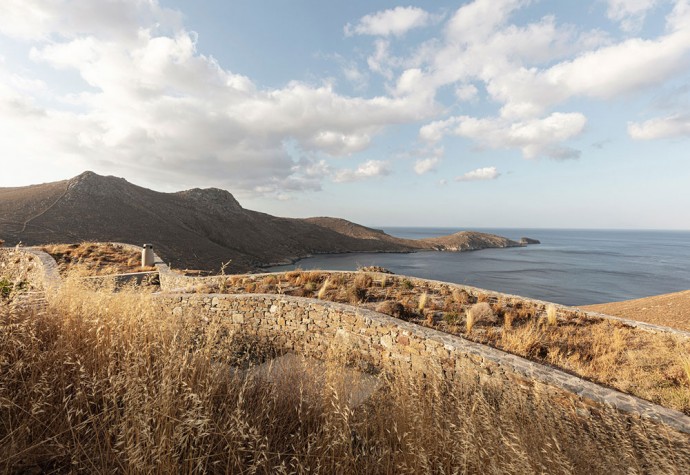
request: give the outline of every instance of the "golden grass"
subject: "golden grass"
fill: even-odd
[[[255,337],[231,333],[222,317],[204,323],[191,316],[179,319],[158,311],[152,296],[124,290],[116,294],[94,291],[68,281],[45,313],[15,312],[0,306],[0,472],[5,473],[349,473],[497,473],[686,473],[690,467],[687,440],[653,425],[603,411],[591,417],[547,400],[540,392],[526,393],[478,384],[472,374],[463,382],[451,383],[428,374],[424,379],[410,374],[383,375],[380,389],[363,406],[350,407],[338,391],[340,359],[333,354],[325,384],[309,384],[309,375],[270,382],[238,368],[265,360],[277,351]]]
[[[428,296],[428,295],[425,291],[419,298],[418,304],[418,308],[417,306],[419,312],[423,312],[427,304]]]
[[[547,324],[552,326],[556,326],[558,324],[557,315],[557,310],[555,306],[556,305],[551,304],[546,307],[546,314]]]

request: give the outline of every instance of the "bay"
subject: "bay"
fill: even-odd
[[[569,305],[581,305],[624,300],[690,289],[690,231],[576,230],[559,229],[475,228],[471,230],[496,234],[517,240],[524,236],[540,240],[541,244],[518,248],[490,249],[468,252],[358,253],[319,255],[303,259],[292,265],[271,267],[268,271],[280,271],[292,269],[353,270],[364,266],[375,265],[385,267],[398,274],[457,283]],[[456,228],[389,227],[382,229],[393,236],[414,239],[447,235],[466,229]]]

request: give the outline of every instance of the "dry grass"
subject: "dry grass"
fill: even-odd
[[[329,366],[326,384],[309,384],[309,375],[271,382],[231,368],[262,360],[273,351],[261,352],[262,340],[232,333],[221,318],[204,323],[194,318],[173,318],[157,311],[153,297],[123,290],[117,294],[98,292],[68,282],[46,313],[12,313],[0,306],[0,473],[30,473],[364,473],[687,473],[690,463],[686,439],[679,440],[662,429],[606,412],[580,416],[569,406],[554,405],[537,392],[531,394],[481,385],[472,376],[462,383],[450,383],[429,375],[425,378],[399,374],[384,378],[380,390],[362,406],[350,407],[337,391],[340,374],[336,355]]]
[[[661,334],[650,333],[607,320],[575,314],[557,316],[556,306],[539,306],[520,299],[497,299],[484,294],[471,295],[465,290],[453,288],[428,289],[414,283],[403,277],[388,275],[385,287],[380,286],[369,273],[333,273],[313,271],[280,274],[276,277],[285,285],[284,294],[312,297],[326,279],[330,279],[329,289],[319,293],[322,299],[364,306],[400,318],[448,332],[522,356],[558,367],[590,380],[677,410],[690,414],[690,389],[678,354],[690,354],[690,341]],[[429,312],[430,308],[439,309],[439,319]],[[419,305],[425,293],[424,310],[420,312]],[[397,306],[381,305],[385,301],[396,302]],[[240,288],[229,288],[227,292],[244,291]]]
[[[555,306],[551,304],[547,306],[546,311],[546,317],[548,325],[555,326],[558,324],[557,315],[557,311]]]
[[[47,245],[41,248],[56,260],[59,270],[63,275],[75,270],[87,275],[107,275],[156,270],[152,267],[141,268],[141,253],[112,243],[84,242],[80,244],[57,244]]]
[[[418,304],[418,308],[417,306],[419,312],[423,312],[427,304],[428,299],[428,295],[425,291],[419,298]]]

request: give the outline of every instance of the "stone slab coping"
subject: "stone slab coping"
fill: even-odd
[[[122,278],[131,278],[151,276],[158,275],[158,271],[142,271],[138,272],[124,273],[103,275],[87,276],[83,279],[104,279],[113,278],[117,279]]]

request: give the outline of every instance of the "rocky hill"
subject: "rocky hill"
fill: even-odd
[[[419,240],[423,243],[433,249],[445,251],[461,251],[478,250],[488,248],[520,247],[524,244],[497,235],[468,231],[463,231],[447,236]]]
[[[214,188],[189,190],[173,193],[162,193],[134,185],[121,178],[86,172],[69,180],[17,188],[0,188],[0,239],[6,240],[6,245],[78,242],[87,240],[128,242],[138,244],[153,243],[157,253],[174,267],[216,270],[229,261],[228,271],[246,271],[270,264],[288,262],[311,254],[349,252],[408,252],[426,249],[468,250],[489,247],[506,247],[506,243],[517,244],[506,239],[478,233],[461,233],[445,238],[418,241],[395,238],[379,230],[368,228],[338,218],[316,218],[302,219],[282,218],[246,209],[227,191]]]

